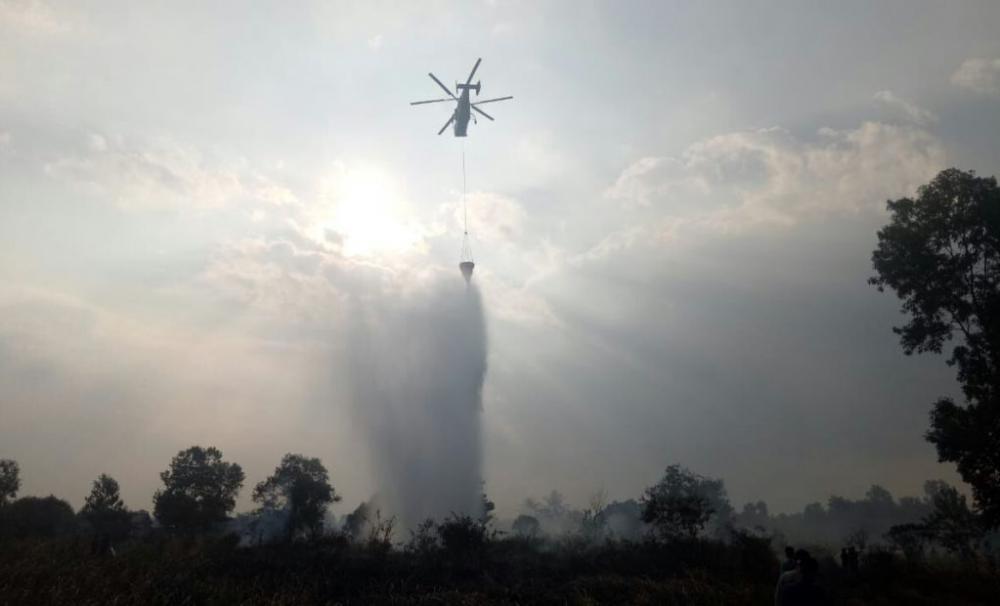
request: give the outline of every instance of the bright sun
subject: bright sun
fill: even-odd
[[[339,175],[333,189],[333,207],[322,222],[321,227],[337,233],[342,239],[342,252],[348,256],[366,256],[402,253],[419,245],[422,237],[420,227],[413,221],[408,219],[408,209],[403,197],[389,175],[382,171],[370,168],[346,170]]]

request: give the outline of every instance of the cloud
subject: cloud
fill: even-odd
[[[477,241],[493,244],[511,243],[523,236],[524,225],[526,217],[524,207],[514,198],[493,192],[469,192],[466,198],[469,231]],[[463,202],[459,199],[444,206],[443,210],[449,213],[455,225],[462,226],[464,221]]]
[[[1000,95],[1000,58],[992,59],[971,58],[964,61],[952,75],[951,82],[957,86],[971,90],[976,92],[993,96]]]
[[[369,48],[377,52],[383,46],[384,38],[382,34],[376,34],[368,39],[367,43]]]
[[[888,106],[901,111],[910,120],[919,125],[926,125],[937,121],[937,116],[933,113],[911,102],[897,96],[889,90],[883,90],[875,93],[874,98]]]
[[[241,202],[253,202],[277,206],[295,204],[298,198],[292,191],[264,175],[249,170],[239,159],[226,161],[210,156],[198,148],[170,140],[133,142],[121,137],[111,137],[91,132],[87,137],[84,149],[63,155],[45,165],[45,171],[50,176],[110,202],[126,210],[208,210],[224,208]]]
[[[46,3],[41,0],[0,0],[0,27],[5,25],[22,32],[42,34],[58,34],[66,32],[71,29],[69,21],[59,15]]]
[[[817,139],[805,142],[780,127],[722,134],[692,144],[678,157],[643,157],[624,169],[614,184],[604,194],[626,209],[647,209],[655,215],[656,228],[648,220],[611,235],[597,247],[619,247],[640,232],[651,230],[664,238],[684,226],[721,232],[744,229],[759,224],[791,225],[806,217],[856,213],[880,209],[887,198],[911,193],[945,166],[945,153],[939,141],[921,128],[866,122],[856,128],[844,130],[820,129]]]

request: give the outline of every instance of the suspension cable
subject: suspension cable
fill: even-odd
[[[467,216],[466,193],[466,165],[465,158],[464,139],[461,144],[462,156],[462,165],[463,187],[462,199],[463,209],[463,230],[465,235],[468,236],[467,225]]]

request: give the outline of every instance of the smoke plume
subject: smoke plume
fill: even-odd
[[[406,529],[429,517],[440,519],[451,513],[479,515],[481,507],[481,431],[482,389],[485,376],[487,339],[479,290],[455,280],[454,284],[440,283],[428,292],[407,296],[403,304],[384,300],[359,302],[354,306],[351,337],[352,387],[359,425],[366,430],[379,486],[379,499]]]

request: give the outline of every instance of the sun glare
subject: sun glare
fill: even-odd
[[[383,171],[366,168],[346,171],[338,178],[333,190],[333,206],[321,226],[325,230],[335,232],[342,240],[342,252],[348,256],[372,256],[403,253],[418,246],[422,237],[419,225],[410,218],[406,202],[392,178]]]

